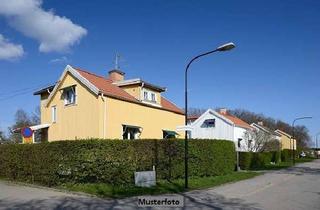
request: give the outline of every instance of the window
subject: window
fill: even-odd
[[[52,123],[56,123],[57,119],[57,107],[56,106],[52,106],[51,109],[52,119]]]
[[[148,92],[146,91],[144,91],[144,100],[148,100]]]
[[[123,126],[123,133],[122,135],[123,139],[139,139],[141,132],[141,127],[136,126],[124,125]]]
[[[163,139],[171,139],[176,138],[176,135],[180,135],[174,131],[167,130],[163,130]]]
[[[73,87],[65,88],[63,92],[64,96],[64,101],[65,105],[71,105],[76,103],[76,93],[75,86],[71,86]]]
[[[238,148],[242,147],[241,146],[241,144],[242,138],[238,138]]]
[[[144,90],[143,93],[144,94],[143,97],[144,101],[152,102],[155,103],[156,101],[156,93],[153,92],[148,90]]]
[[[156,100],[155,93],[151,93],[151,101],[155,102]]]
[[[204,122],[205,127],[209,128],[210,127],[215,127],[215,119],[206,119]]]

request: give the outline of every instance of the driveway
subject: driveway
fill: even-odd
[[[300,209],[320,209],[320,159],[313,162],[300,164],[292,168],[278,171],[270,172],[254,178],[205,190],[192,191],[187,193],[179,194],[184,197],[185,207],[181,209],[285,209],[291,210]],[[36,188],[12,184],[5,182],[0,182],[0,209],[83,209],[138,209],[137,204],[137,198],[133,197],[124,199],[101,199],[92,197],[76,195],[43,188]]]

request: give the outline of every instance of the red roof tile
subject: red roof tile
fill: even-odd
[[[240,127],[246,128],[250,128],[251,130],[251,126],[249,124],[238,118],[229,114],[225,114],[220,112],[218,113],[230,120],[236,125]]]
[[[99,89],[104,95],[116,98],[122,100],[135,103],[138,103],[145,106],[156,108],[158,108],[154,106],[145,104],[141,102],[133,96],[128,93],[119,87],[113,84],[112,85],[113,81],[109,79],[105,78],[83,70],[78,68],[73,68],[75,69],[79,72],[81,76],[82,76]],[[183,111],[171,102],[166,99],[163,97],[161,97],[161,109],[162,109],[174,112],[181,114],[183,114]]]

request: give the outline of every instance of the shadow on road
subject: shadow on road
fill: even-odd
[[[295,166],[293,167],[281,170],[274,172],[275,173],[282,174],[286,174],[303,175],[307,174],[312,175],[320,175],[320,168],[314,168],[306,166]]]
[[[55,210],[68,209],[68,210],[83,209],[97,210],[102,209],[142,209],[137,206],[137,198],[130,198],[117,200],[113,199],[104,199],[84,197],[53,197],[46,199],[36,199],[28,201],[0,200],[0,209],[21,210],[47,210],[51,209]],[[218,209],[216,210],[225,209],[245,209],[256,210],[258,209],[255,204],[249,204],[240,199],[227,199],[223,196],[216,194],[201,192],[194,191],[187,194],[179,194],[184,197],[185,206],[182,208],[174,208],[177,209]],[[142,208],[145,209],[153,209],[151,208]]]

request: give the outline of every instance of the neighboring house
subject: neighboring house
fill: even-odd
[[[229,114],[226,109],[221,109],[217,112],[211,109],[209,109],[200,116],[192,116],[188,117],[188,125],[187,127],[190,138],[209,139],[224,139],[233,141],[238,149],[243,148],[242,144],[243,144],[242,140],[246,131],[251,128],[249,124],[236,117]],[[183,128],[183,126],[179,126],[179,128]]]
[[[278,129],[274,132],[280,135],[281,148],[282,150],[284,149],[288,149],[292,150],[293,149],[292,145],[294,144],[294,148],[295,150],[297,149],[296,140],[292,141],[292,136],[283,131],[282,131]]]
[[[39,90],[33,95],[40,95],[41,115],[41,125],[37,125],[37,129],[41,131],[43,140],[55,141],[60,140],[69,140],[89,138],[124,139],[154,138],[159,139],[164,138],[177,137],[178,133],[175,132],[177,126],[183,124],[184,120],[184,116],[183,111],[174,104],[162,96],[166,89],[149,83],[139,79],[124,80],[125,73],[119,70],[111,70],[107,78],[67,65],[56,85]]]
[[[274,144],[265,144],[268,142],[272,143],[274,140],[280,142],[281,138],[280,134],[279,134],[272,130],[268,128],[263,125],[263,122],[259,122],[257,123],[253,123],[250,125],[256,132],[257,130],[256,135],[252,140],[251,146],[249,145],[254,152],[264,150],[266,150],[275,149],[273,148],[277,146]]]
[[[280,134],[279,134],[276,132],[268,128],[263,125],[263,122],[259,122],[257,123],[252,123],[250,126],[257,130],[264,132],[270,135],[270,140],[276,140],[280,141],[280,136],[281,138]]]

